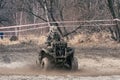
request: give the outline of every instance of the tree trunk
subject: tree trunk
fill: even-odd
[[[112,38],[118,42],[120,42],[120,32],[119,25],[117,20],[115,20],[116,27],[114,29],[113,27],[114,31],[113,31],[111,27],[110,29],[112,35]],[[113,18],[114,19],[116,19],[117,18],[115,12],[113,5],[113,0],[107,0],[108,2],[108,6],[110,11]],[[115,36],[114,34],[115,32]]]

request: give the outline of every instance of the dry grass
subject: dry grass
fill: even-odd
[[[46,37],[44,36],[37,37],[33,35],[28,35],[30,36],[23,37],[19,37],[19,40],[17,41],[10,41],[9,38],[6,38],[2,39],[4,40],[0,39],[0,44],[5,45],[10,45],[23,43],[27,43],[32,42],[38,45],[44,44],[46,39]]]
[[[8,45],[17,44],[20,42],[18,41],[13,41],[11,42],[8,38],[4,38],[2,41],[0,38],[0,44],[4,45]]]
[[[21,42],[30,42],[31,41],[38,45],[44,44],[46,40],[46,36],[42,36],[44,35],[38,37],[34,35],[30,35],[25,37],[20,37],[19,40]]]
[[[92,35],[86,34],[79,34],[73,37],[74,38],[69,41],[72,45],[76,45],[84,43],[86,44],[86,43],[90,44],[89,43],[97,44],[95,43],[107,42],[111,42],[110,35],[109,33],[93,33]]]
[[[75,36],[70,40],[69,41],[70,44],[76,46],[80,46],[78,45],[85,46],[92,46],[90,45],[94,46],[101,45],[109,47],[116,46],[120,46],[119,44],[111,40],[110,35],[109,33],[93,33],[92,35],[82,34],[78,34]],[[19,37],[19,40],[17,41],[11,41],[7,38],[5,38],[2,40],[0,40],[0,44],[5,45],[11,45],[15,44],[28,43],[28,44],[32,42],[33,43],[37,45],[39,45],[44,44],[46,40],[46,36],[41,35],[41,36],[38,37],[34,35],[30,35],[23,37]]]

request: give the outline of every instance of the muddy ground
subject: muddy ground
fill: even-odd
[[[86,79],[95,80],[100,80],[102,79],[107,80],[120,79],[120,77],[118,76],[113,76],[116,75],[120,75],[120,48],[120,44],[113,42],[111,43],[88,43],[86,44],[82,43],[78,45],[74,45],[74,47],[76,50],[75,56],[78,58],[79,64],[79,70],[75,72],[65,70],[61,69],[56,69],[49,71],[46,72],[42,71],[36,63],[38,47],[41,48],[43,45],[38,46],[32,43],[28,44],[24,43],[20,44],[6,45],[0,45],[0,80],[39,80],[67,80],[88,80]],[[105,77],[100,77],[100,76],[104,76]]]

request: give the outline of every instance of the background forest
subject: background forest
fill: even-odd
[[[0,0],[0,26],[7,26],[18,25],[31,24],[43,22],[47,22],[49,20],[50,22],[61,21],[77,21],[94,20],[100,20],[115,19],[120,17],[120,0]],[[120,41],[120,31],[118,27],[119,27],[118,23],[114,23],[116,24],[116,27],[114,29],[110,27],[109,30],[111,32],[112,36],[111,36],[114,40],[119,41]],[[58,28],[59,31],[63,37],[68,35],[74,32],[77,32],[75,31],[81,27],[79,26],[78,25],[76,29],[75,27],[77,26],[72,26],[73,27],[72,29],[67,29],[61,30]],[[90,29],[87,27],[88,30],[93,29],[94,31],[95,33],[95,31],[96,30],[91,27]],[[84,31],[86,30],[82,29],[80,30]],[[40,30],[37,32],[40,33]],[[58,26],[57,22],[56,25]],[[99,23],[94,23],[97,24]],[[81,25],[80,23],[79,25]],[[71,31],[69,30],[73,30]],[[23,34],[25,34],[24,32]],[[64,34],[63,32],[64,31]],[[66,32],[68,33],[65,33]]]
[[[108,19],[112,18],[111,15],[108,5],[108,1],[106,0],[0,0],[0,20],[1,26],[14,25],[27,24],[32,23],[47,22],[46,17],[44,4],[48,5],[47,6],[48,12],[48,14],[50,21],[65,21],[70,20],[68,21],[81,20],[89,20]],[[120,0],[112,0],[114,8],[117,13],[119,12],[119,8],[117,7],[120,7]],[[118,16],[120,16],[119,14]]]

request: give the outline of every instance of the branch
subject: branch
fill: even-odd
[[[108,2],[108,6],[112,16],[113,16],[114,20],[116,17],[114,9],[112,0],[107,0]]]
[[[43,0],[37,0],[37,3],[38,1],[40,5],[43,9],[45,11]]]
[[[37,17],[42,20],[46,22],[47,22],[47,20],[38,15],[37,15],[31,11],[24,8],[20,8],[17,10],[21,11],[24,11],[33,15],[36,17]]]
[[[81,26],[78,27],[72,31],[67,33],[67,34],[64,35],[64,37],[65,37],[77,31]]]

